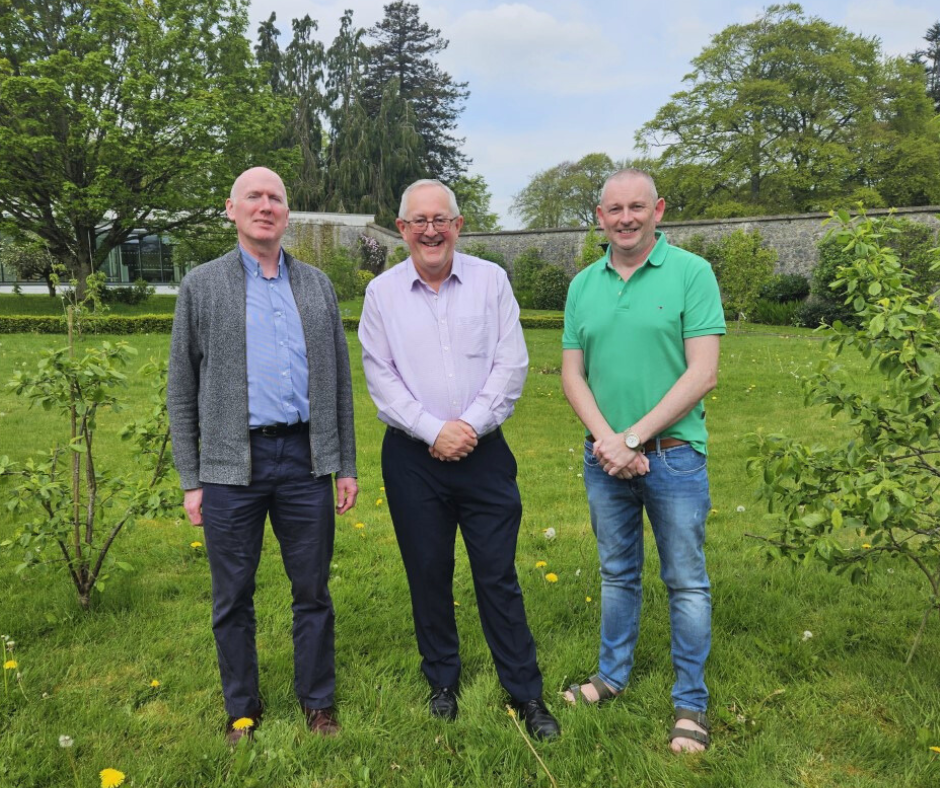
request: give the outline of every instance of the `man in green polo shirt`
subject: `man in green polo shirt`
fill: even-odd
[[[707,434],[702,397],[716,386],[720,337],[726,330],[718,286],[708,261],[671,245],[656,227],[666,209],[649,174],[629,168],[610,176],[603,189],[596,217],[610,244],[605,255],[576,276],[570,285],[565,313],[562,380],[566,397],[585,427],[584,477],[593,528],[597,539],[602,580],[602,610],[599,672],[566,692],[569,702],[595,703],[618,695],[628,684],[639,627],[643,555],[643,510],[649,516],[661,561],[661,577],[668,589],[675,681],[672,692],[676,721],[669,738],[675,752],[695,752],[708,747],[707,700],[703,671],[711,641],[711,597],[704,557],[705,520],[711,507],[705,458]]]

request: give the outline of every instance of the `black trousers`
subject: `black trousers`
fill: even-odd
[[[266,518],[269,514],[292,591],[295,692],[300,703],[312,709],[333,706],[335,683],[334,650],[334,611],[327,585],[334,544],[335,523],[331,476],[312,477],[309,438],[306,432],[279,437],[265,437],[253,431],[251,438],[252,480],[248,486],[205,484],[203,492],[204,533],[212,578],[213,610],[212,619],[227,714],[234,717],[250,716],[258,710],[260,704],[253,596],[256,570],[260,560]]]
[[[468,554],[482,626],[501,683],[513,699],[523,702],[542,695],[542,678],[536,660],[535,644],[526,620],[522,595],[514,564],[522,507],[516,480],[516,460],[500,432],[485,436],[468,457],[456,462],[442,462],[431,457],[427,446],[397,431],[387,431],[382,445],[382,467],[388,503],[409,583],[418,648],[423,658],[422,669],[432,687],[457,685],[460,673],[459,644],[453,601],[453,582],[456,530],[459,525]]]

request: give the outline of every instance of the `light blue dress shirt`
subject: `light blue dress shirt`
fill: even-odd
[[[239,246],[246,275],[246,327],[249,428],[281,423],[291,424],[301,421],[309,421],[309,371],[304,334],[289,278],[282,249],[280,254],[277,276],[269,279],[264,277],[259,262]]]

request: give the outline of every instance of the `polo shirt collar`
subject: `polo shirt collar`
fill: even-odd
[[[660,230],[655,231],[656,242],[643,265],[649,264],[655,267],[660,267],[663,263],[667,254],[668,248],[668,242],[664,232]],[[614,270],[611,264],[611,246],[608,242],[606,246],[605,257],[605,267],[611,270]]]
[[[238,247],[241,261],[247,276],[252,277],[262,277],[263,275],[259,261],[253,257],[250,253],[239,244]],[[283,276],[285,268],[285,259],[283,247],[279,252],[278,273],[275,279],[279,279]]]

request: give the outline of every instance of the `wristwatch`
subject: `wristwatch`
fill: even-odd
[[[639,451],[641,446],[641,442],[639,437],[636,433],[629,431],[624,434],[624,442],[627,448],[635,451]]]

